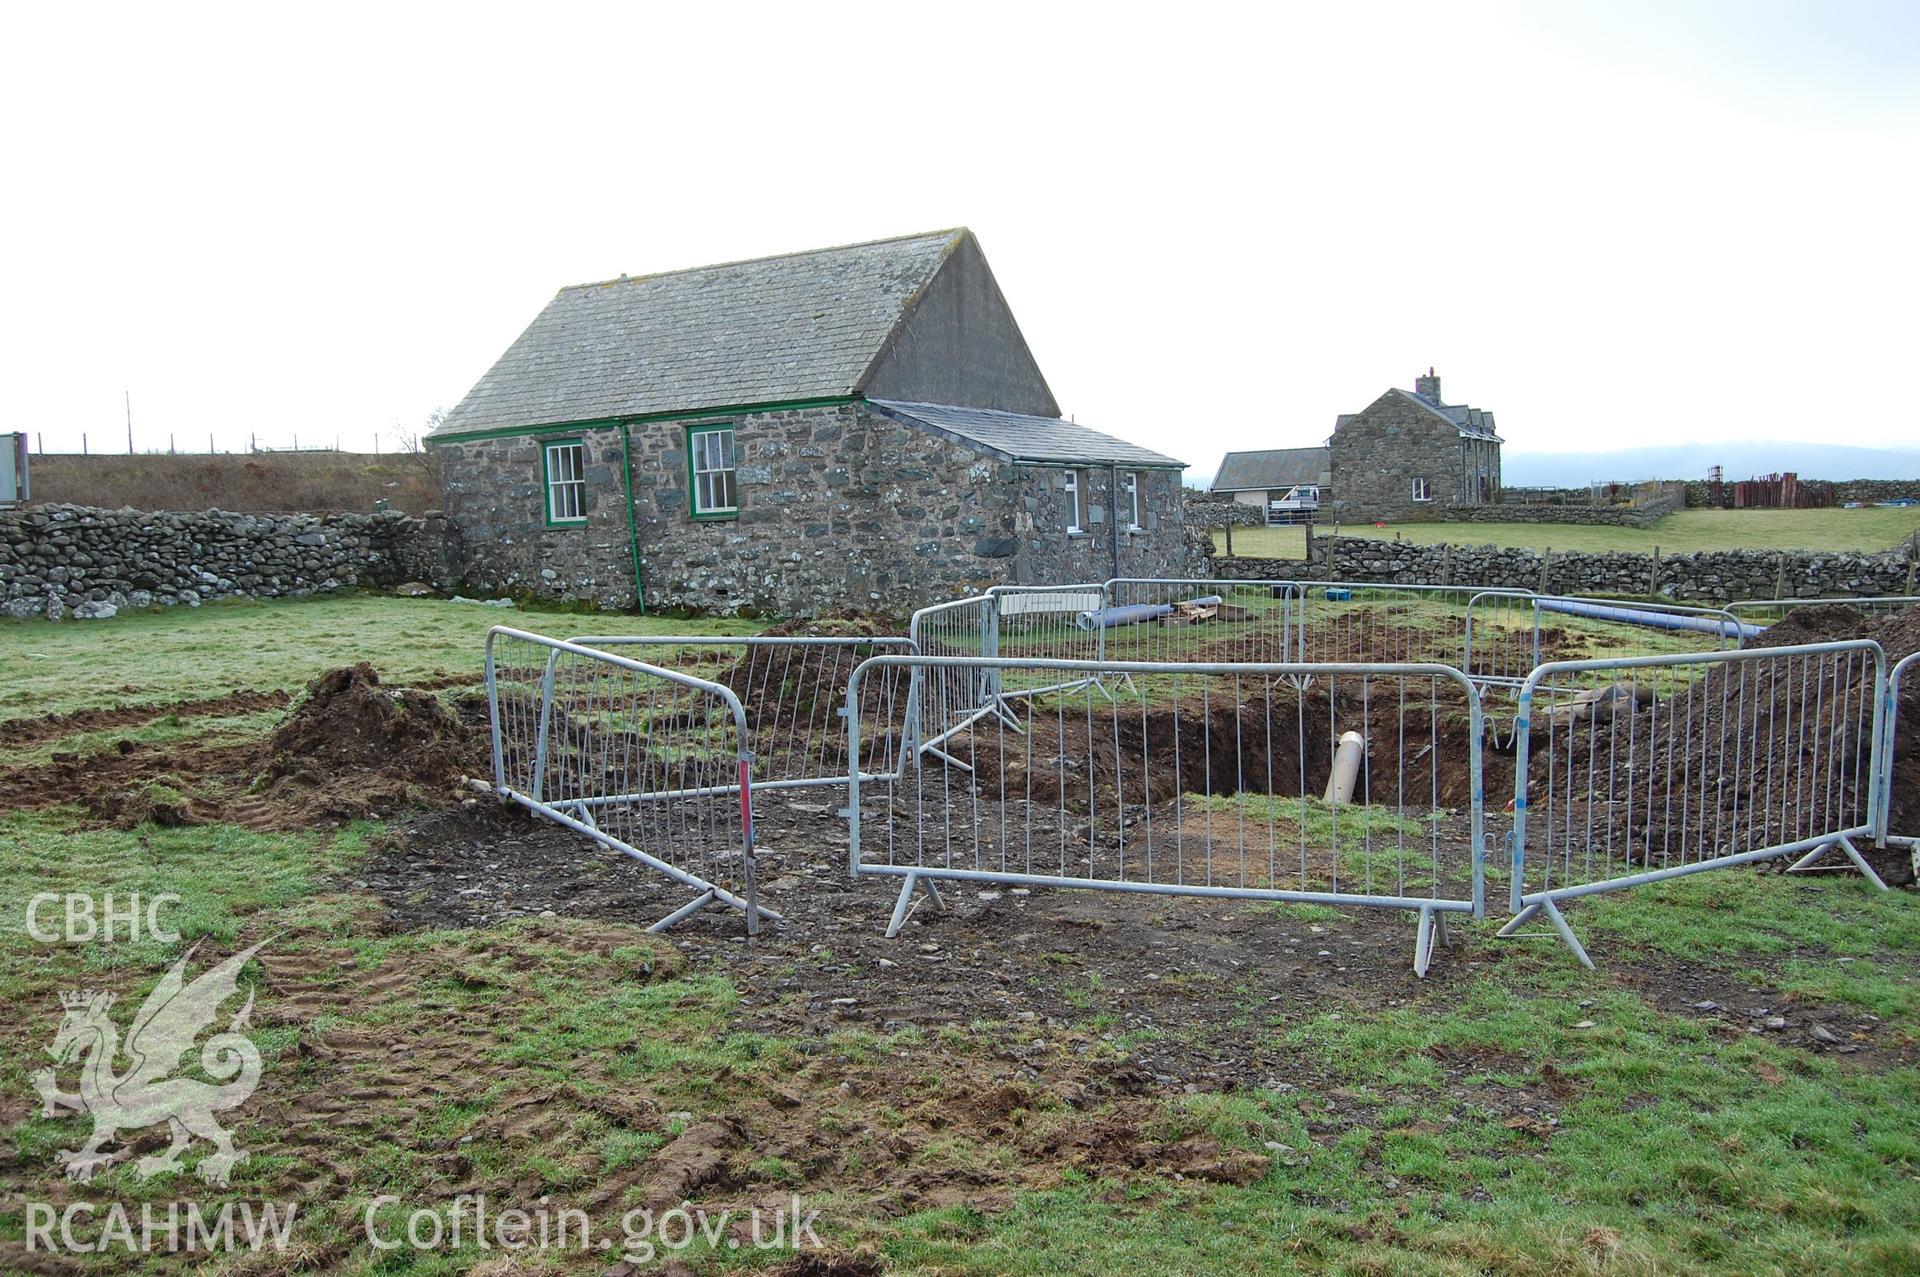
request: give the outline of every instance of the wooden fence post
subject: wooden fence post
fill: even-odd
[[[1537,589],[1538,593],[1544,594],[1548,593],[1548,586],[1549,568],[1552,552],[1550,547],[1543,547],[1539,579]]]
[[[1660,547],[1656,543],[1652,551],[1652,566],[1648,590],[1648,596],[1650,600],[1657,599],[1661,567]]]
[[[1228,510],[1225,525],[1225,542],[1226,554],[1229,558],[1234,556],[1233,537],[1233,519],[1231,511]]]

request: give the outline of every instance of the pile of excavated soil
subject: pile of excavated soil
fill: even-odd
[[[373,667],[363,662],[324,673],[309,683],[304,699],[270,737],[254,786],[256,797],[273,805],[300,808],[315,816],[350,817],[387,813],[411,803],[449,796],[463,775],[475,772],[480,751],[467,724],[432,693],[411,689],[386,689]]]
[[[122,739],[97,753],[55,752],[47,762],[0,768],[0,807],[30,810],[77,804],[95,825],[128,828],[147,822],[175,827],[225,821],[263,830],[297,830],[328,821],[390,814],[412,804],[446,802],[455,797],[460,776],[485,774],[488,748],[484,701],[470,695],[454,710],[426,690],[388,689],[365,663],[324,673],[310,683],[301,701],[268,737],[236,740],[230,736],[151,743]],[[281,693],[239,693],[166,707],[168,712],[185,718],[267,707],[286,700]],[[133,724],[148,710],[128,708],[72,721],[77,730]],[[24,740],[58,740],[61,724],[38,720],[14,725]]]

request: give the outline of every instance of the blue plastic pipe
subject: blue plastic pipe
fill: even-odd
[[[1655,628],[1696,632],[1726,637],[1736,636],[1743,640],[1755,637],[1763,632],[1763,627],[1734,620],[1695,614],[1663,612],[1617,605],[1542,598],[1535,602],[1540,610],[1603,620],[1624,622]]]

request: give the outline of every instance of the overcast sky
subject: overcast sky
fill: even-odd
[[[1512,449],[1538,452],[1743,437],[1895,445],[1919,442],[1920,3],[1337,4],[1252,11],[1204,5],[1058,7],[1023,5],[636,5],[16,6],[0,48],[5,247],[0,256],[0,426],[42,436],[47,450],[126,449],[122,391],[131,391],[137,448],[324,442],[383,448],[462,396],[560,285],[965,224],[974,229],[1065,411],[1211,472],[1224,449],[1316,444],[1335,418],[1435,365],[1449,400],[1493,409]]]

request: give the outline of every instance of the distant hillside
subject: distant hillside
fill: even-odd
[[[1606,452],[1532,453],[1505,448],[1502,463],[1504,483],[1515,486],[1575,486],[1594,481],[1704,478],[1712,465],[1721,465],[1728,480],[1792,470],[1804,478],[1837,480],[1867,478],[1914,478],[1920,488],[1920,449],[1886,449],[1803,442],[1736,442],[1732,443],[1697,443]]]
[[[440,504],[438,480],[430,457],[416,454],[373,455],[336,452],[309,453],[76,455],[72,454],[35,454],[29,459],[33,504],[60,503],[146,510],[333,513],[371,510],[383,498],[392,509],[416,515]]]

